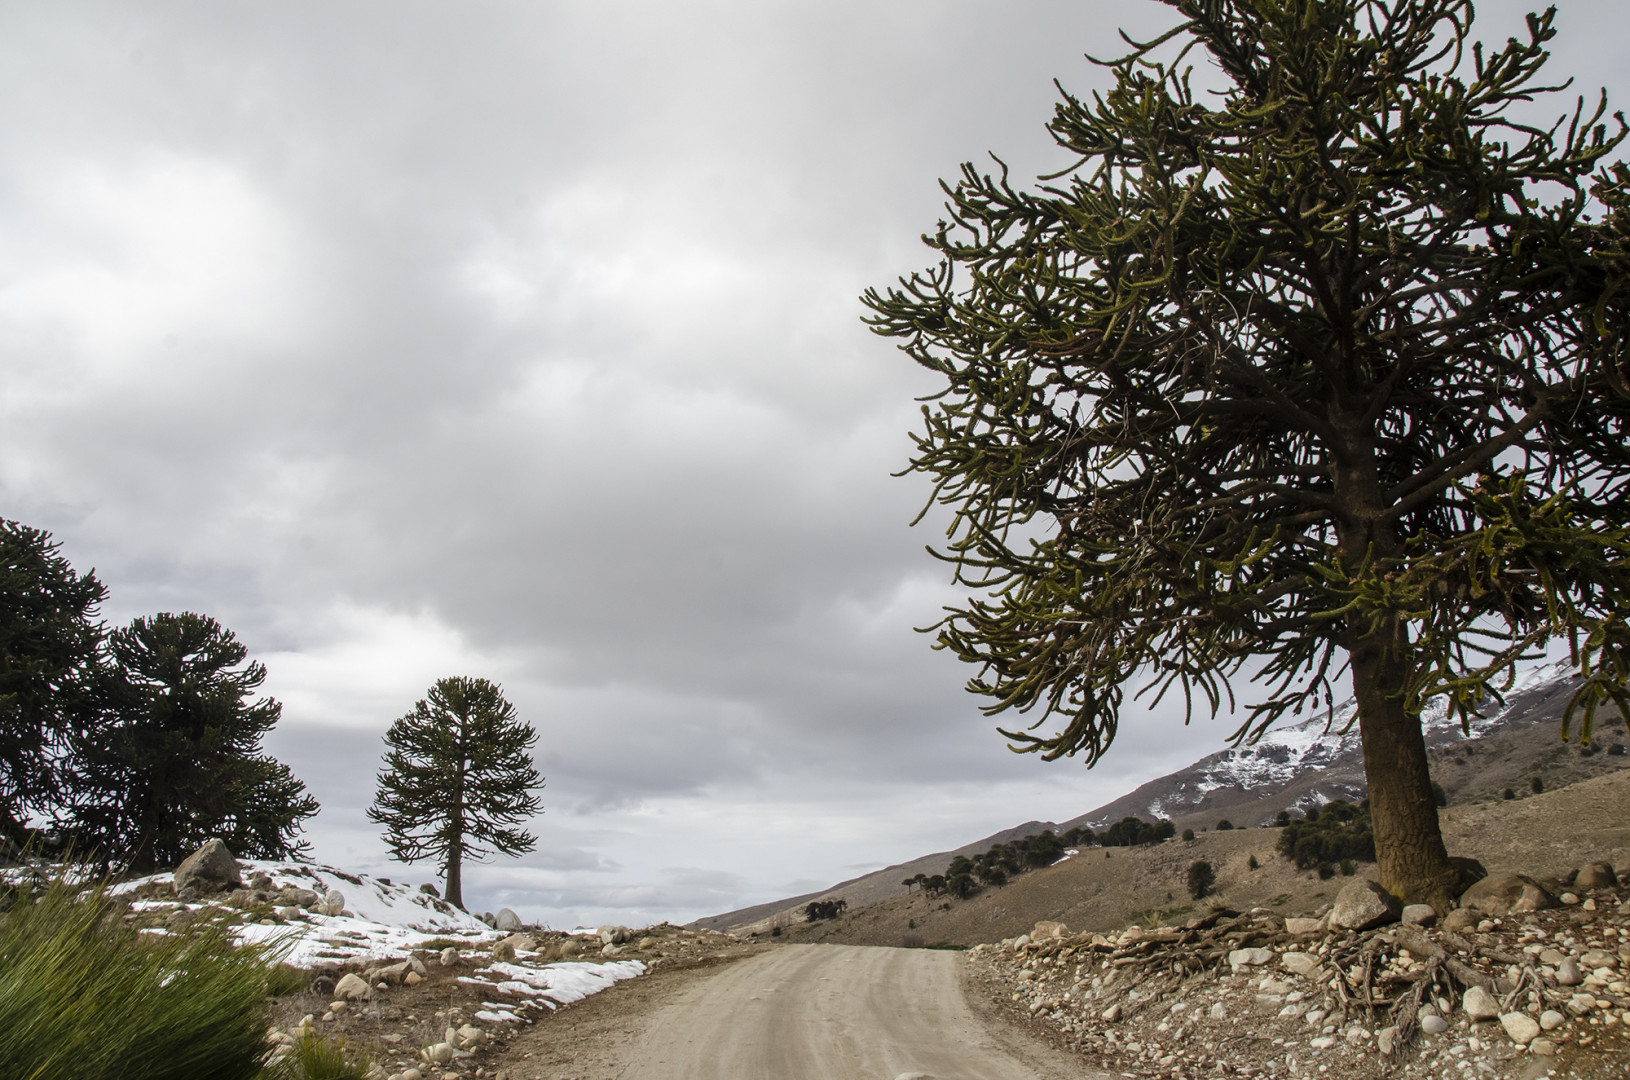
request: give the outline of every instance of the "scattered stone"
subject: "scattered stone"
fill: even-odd
[[[1420,1019],[1419,1024],[1421,1031],[1431,1035],[1444,1034],[1449,1028],[1448,1022],[1441,1016],[1434,1012]]]
[[[1112,1023],[1117,1023],[1122,1019],[1123,1013],[1123,1009],[1121,1004],[1117,1002],[1106,1009],[1101,1013],[1101,1017],[1105,1022]]]
[[[1498,876],[1485,878],[1472,886],[1459,898],[1462,906],[1496,918],[1516,912],[1528,912],[1542,910],[1555,906],[1556,899],[1537,882],[1527,876],[1518,874],[1503,874]]]
[[[430,883],[424,883],[419,886],[418,891],[422,894],[428,895],[435,898],[440,898],[440,894],[436,886]]]
[[[1309,1046],[1313,1049],[1318,1050],[1322,1050],[1329,1049],[1335,1045],[1335,1039],[1331,1036],[1320,1036],[1310,1040]],[[1384,1053],[1390,1052],[1390,1050],[1385,1050]]]
[[[1375,882],[1365,880],[1352,882],[1342,888],[1329,915],[1329,926],[1333,929],[1365,930],[1398,920],[1402,909],[1400,901]]]
[[[1305,976],[1318,966],[1319,961],[1316,955],[1303,952],[1286,952],[1280,956],[1281,965],[1287,970],[1299,975]]]
[[[1588,892],[1593,890],[1614,888],[1618,883],[1618,876],[1612,866],[1605,862],[1593,862],[1580,868],[1573,883],[1574,888],[1580,892]]]
[[[1498,1002],[1490,992],[1481,986],[1471,986],[1463,993],[1462,1008],[1473,1023],[1494,1019],[1500,1015]]]
[[[1576,906],[1580,903],[1580,899],[1574,892],[1563,892],[1558,898],[1561,903],[1566,906]]]
[[[417,985],[424,979],[415,971],[410,971],[404,978],[405,985],[412,986]]]
[[[1546,1010],[1541,1015],[1539,1021],[1542,1030],[1548,1032],[1556,1029],[1564,1024],[1566,1019],[1563,1014],[1554,1010]]]
[[[519,930],[523,924],[517,913],[507,907],[501,909],[495,917],[493,925],[495,929],[507,933]]]
[[[1441,922],[1441,928],[1447,932],[1460,933],[1465,933],[1474,929],[1478,920],[1476,913],[1466,908],[1458,908],[1448,913]]]
[[[1228,961],[1231,966],[1237,968],[1247,966],[1260,966],[1269,963],[1275,955],[1271,949],[1263,948],[1234,949],[1228,953]]]
[[[1377,1044],[1382,1055],[1389,1056],[1393,1053],[1397,1030],[1395,1026],[1382,1027],[1376,1032]]]
[[[1067,927],[1064,923],[1055,921],[1042,921],[1036,923],[1030,935],[1031,941],[1040,941],[1050,939],[1059,939],[1069,936]]]
[[[440,954],[439,959],[440,964],[444,967],[449,967],[456,966],[459,961],[459,950],[455,947],[450,946],[443,949]]]
[[[185,902],[204,895],[242,887],[241,868],[223,841],[218,838],[210,838],[175,870],[173,881],[176,896]]]
[[[338,889],[331,889],[324,895],[323,902],[336,914],[343,910],[345,905],[345,897]]]
[[[430,1045],[424,1052],[426,1059],[433,1064],[444,1064],[452,1061],[455,1055],[455,1048],[446,1041]]]
[[[1212,1005],[1209,1012],[1211,1019],[1216,1020],[1221,1020],[1226,1019],[1228,1014],[1227,1009],[1224,1003],[1220,1001]]]
[[[1513,1011],[1501,1015],[1500,1021],[1508,1036],[1518,1045],[1527,1045],[1541,1033],[1541,1025],[1526,1013]]]
[[[367,981],[355,973],[348,973],[335,984],[334,991],[337,997],[353,1000],[369,1000],[373,995],[373,989]]]
[[[1557,1047],[1554,1041],[1544,1038],[1535,1038],[1528,1045],[1529,1052],[1534,1055],[1544,1057],[1550,1057],[1555,1055]]]
[[[285,886],[278,894],[279,899],[287,905],[309,910],[315,906],[321,899],[315,891],[291,886]]]
[[[312,980],[309,989],[312,994],[319,997],[330,997],[334,994],[336,987],[335,979],[326,975],[319,975]]]
[[[1294,917],[1286,917],[1285,922],[1285,929],[1288,934],[1299,935],[1314,934],[1322,932],[1325,928],[1325,920],[1316,918]]]
[[[491,958],[497,962],[513,962],[516,957],[516,951],[514,946],[509,940],[505,939],[494,944],[491,951]]]
[[[534,937],[524,934],[513,934],[503,940],[498,944],[509,944],[517,952],[532,952],[537,950],[537,942]]]
[[[1614,969],[1618,967],[1618,958],[1616,954],[1600,949],[1589,949],[1581,956],[1580,963],[1585,969],[1595,970],[1603,968]]]
[[[1566,957],[1557,967],[1555,978],[1561,986],[1576,986],[1581,984],[1583,980],[1583,974],[1577,961],[1572,957]]]
[[[1431,905],[1423,904],[1411,904],[1404,907],[1401,914],[1401,920],[1404,924],[1426,927],[1432,927],[1437,922],[1437,913]]]

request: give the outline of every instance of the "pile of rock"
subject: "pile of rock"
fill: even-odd
[[[1462,897],[1462,906],[1438,924],[1430,907],[1406,908],[1370,882],[1351,882],[1330,908],[1312,917],[1286,918],[1263,909],[1242,913],[1221,909],[1181,926],[1073,936],[1060,924],[1039,924],[1031,935],[973,949],[970,954],[1036,1022],[1051,1025],[1098,1064],[1128,1075],[1180,1077],[1325,1073],[1346,1077],[1400,1073],[1438,1076],[1471,1068],[1491,1077],[1520,1071],[1531,1057],[1549,1059],[1545,1069],[1565,1072],[1570,1062],[1623,1051],[1630,1022],[1630,891],[1608,864],[1596,862],[1552,887],[1518,874],[1485,879]]]

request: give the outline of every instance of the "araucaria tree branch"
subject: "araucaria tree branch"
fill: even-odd
[[[1405,897],[1447,905],[1456,882],[1438,830],[1419,717],[1434,696],[1464,719],[1507,684],[1515,665],[1556,635],[1573,641],[1586,736],[1602,701],[1628,705],[1630,555],[1630,364],[1625,357],[1630,171],[1612,159],[1627,130],[1603,99],[1579,103],[1544,130],[1518,120],[1554,90],[1540,82],[1555,11],[1529,17],[1525,34],[1489,51],[1473,41],[1470,0],[1164,0],[1183,20],[1171,33],[1105,65],[1116,83],[1089,101],[1064,93],[1049,130],[1076,163],[1029,191],[965,165],[930,245],[939,265],[865,297],[872,326],[946,381],[927,405],[912,464],[955,515],[942,556],[977,594],[937,625],[940,645],[980,668],[969,689],[989,698],[988,712],[1036,711],[1028,729],[1002,731],[1019,749],[1098,760],[1116,735],[1128,683],[1214,710],[1231,703],[1247,663],[1255,685],[1238,738],[1254,738],[1282,716],[1330,706],[1344,672],[1358,704],[1383,884]],[[1223,73],[1224,93],[1205,97],[1190,87],[1190,63],[1205,57]]]

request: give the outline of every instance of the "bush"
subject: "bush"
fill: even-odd
[[[847,901],[841,898],[832,900],[819,900],[809,902],[804,910],[806,922],[812,923],[817,921],[835,919],[847,910]]]
[[[1545,788],[1542,779],[1538,776],[1534,776],[1531,781],[1531,789],[1534,794],[1540,794],[1544,792]]]
[[[1345,858],[1340,861],[1340,873],[1344,876],[1352,877],[1356,871],[1356,865],[1354,860],[1350,858]]]
[[[1431,789],[1435,805],[1441,808],[1448,806],[1448,797],[1445,791],[1438,782],[1434,781],[1431,784]]]
[[[1320,862],[1317,866],[1317,872],[1320,880],[1328,880],[1335,876],[1336,870],[1335,866],[1329,862]]]
[[[58,880],[38,892],[14,894],[10,908],[0,915],[0,1061],[7,1062],[6,1075],[41,1080],[256,1080],[269,1049],[263,1005],[274,976],[262,949],[233,947],[224,929],[207,923],[193,925],[185,936],[146,934],[125,928],[99,887],[80,897],[77,888]]]
[[[1223,819],[1218,822],[1216,826],[1216,831],[1229,831],[1234,829],[1236,827],[1227,819]]]
[[[1183,831],[1182,838],[1186,842],[1192,842],[1195,838],[1195,834],[1194,829],[1190,828]]]
[[[1503,796],[1504,800],[1513,800],[1516,798],[1516,794],[1513,789],[1508,787],[1509,788],[1504,789]]]
[[[1333,864],[1342,859],[1375,861],[1374,840],[1367,801],[1357,806],[1343,801],[1335,801],[1319,809],[1312,810],[1304,820],[1288,822],[1280,835],[1276,846],[1279,853],[1292,861],[1300,871],[1310,869],[1322,863]]]
[[[366,1054],[351,1059],[346,1056],[344,1038],[331,1042],[309,1033],[294,1044],[291,1053],[265,1072],[265,1080],[366,1080],[373,1063]]]
[[[1260,865],[1259,861],[1256,855],[1253,852],[1248,859],[1248,868],[1253,871],[1259,869]]]
[[[1192,899],[1199,900],[1212,891],[1216,881],[1214,869],[1208,861],[1200,860],[1195,862],[1189,867],[1187,878],[1188,890]]]

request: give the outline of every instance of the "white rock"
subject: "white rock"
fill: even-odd
[[[1260,966],[1269,963],[1274,957],[1273,950],[1265,948],[1249,948],[1229,951],[1228,962],[1232,967]]]
[[[366,980],[355,973],[348,973],[339,980],[335,987],[335,993],[337,997],[351,1000],[369,1000],[373,994],[373,990]]]
[[[1436,1035],[1445,1033],[1449,1028],[1448,1022],[1441,1016],[1433,1012],[1420,1020],[1420,1028],[1424,1033]]]
[[[1308,1012],[1305,1016],[1304,1021],[1310,1026],[1317,1026],[1328,1015],[1326,1011],[1317,1009]]]
[[[434,1064],[444,1064],[453,1060],[455,1053],[454,1047],[446,1042],[440,1042],[427,1047],[424,1052],[426,1059]]]
[[[1401,902],[1374,881],[1353,881],[1342,888],[1328,917],[1328,924],[1333,929],[1363,930],[1398,920],[1402,909]]]
[[[1335,1045],[1335,1039],[1331,1036],[1320,1036],[1312,1039],[1309,1044],[1312,1049],[1319,1050],[1329,1049]]]
[[[439,961],[442,966],[447,967],[455,966],[459,961],[459,950],[455,947],[450,946],[443,949],[440,954]]]
[[[1123,1014],[1123,1010],[1120,1003],[1115,1003],[1104,1010],[1101,1014],[1101,1019],[1109,1023],[1116,1023],[1120,1021]]]
[[[1495,1019],[1499,1014],[1499,1006],[1493,995],[1480,986],[1471,986],[1465,992],[1462,999],[1462,1008],[1473,1022]]]
[[[337,910],[343,910],[345,903],[345,896],[337,889],[331,889],[325,894],[324,901],[330,908]]]
[[[1376,1033],[1377,1043],[1381,1054],[1389,1056],[1393,1053],[1397,1029],[1393,1025],[1379,1029]]]
[[[1543,1038],[1535,1038],[1528,1045],[1528,1049],[1531,1054],[1544,1057],[1554,1056],[1556,1052],[1556,1043],[1551,1040]]]
[[[1559,984],[1565,986],[1577,986],[1583,982],[1583,974],[1577,961],[1572,957],[1568,957],[1557,965],[1556,978]]]
[[[1546,1010],[1541,1014],[1539,1022],[1542,1030],[1549,1032],[1556,1029],[1566,1022],[1564,1015],[1556,1010]]]
[[[495,928],[506,933],[518,930],[523,926],[522,921],[514,911],[506,907],[499,910],[495,918]]]
[[[1500,1016],[1501,1024],[1510,1038],[1519,1045],[1526,1045],[1541,1033],[1541,1025],[1526,1013],[1513,1011]]]
[[[1320,918],[1287,917],[1285,921],[1285,929],[1287,933],[1295,935],[1312,934],[1322,932],[1325,927],[1325,920]]]
[[[1210,1017],[1215,1020],[1221,1020],[1226,1019],[1228,1014],[1227,1009],[1224,1003],[1220,1001],[1213,1004],[1209,1011]]]
[[[1281,965],[1286,969],[1298,975],[1306,975],[1318,966],[1318,957],[1304,952],[1286,952],[1280,956]]]

